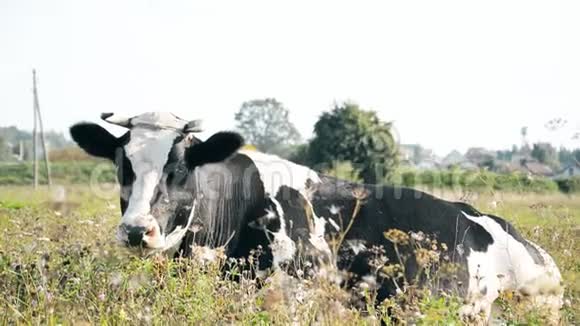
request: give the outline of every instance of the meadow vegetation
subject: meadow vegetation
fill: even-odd
[[[545,177],[535,176],[530,176],[520,173],[500,174],[484,170],[470,171],[457,169],[435,170],[417,170],[400,166],[384,183],[395,184],[408,187],[422,187],[436,189],[440,188],[458,191],[463,190],[481,192],[497,191],[502,192],[543,193],[553,193],[557,192],[570,193],[580,193],[580,177],[559,180],[555,181]],[[68,184],[111,183],[116,182],[116,173],[113,165],[109,161],[94,159],[88,159],[82,156],[77,159],[51,162],[51,176],[57,183]],[[33,181],[33,166],[31,162],[0,162],[0,186],[13,185],[30,185]],[[321,166],[313,168],[342,179],[363,182],[358,176],[359,171],[350,161],[340,161],[329,167]],[[46,173],[42,164],[39,168],[39,179],[41,183],[46,181]]]
[[[399,296],[374,305],[374,284],[362,282],[351,293],[334,282],[339,272],[329,270],[324,276],[310,277],[305,273],[290,278],[283,270],[267,276],[251,277],[251,271],[260,252],[258,247],[254,256],[241,260],[233,260],[214,253],[218,259],[212,262],[206,259],[202,247],[195,259],[177,260],[160,257],[138,258],[115,244],[114,233],[119,219],[118,194],[114,186],[100,183],[98,189],[78,185],[34,191],[29,187],[13,186],[0,187],[0,324],[105,324],[196,324],[211,325],[222,323],[262,325],[271,324],[376,325],[382,320],[387,324],[406,322],[427,325],[458,325],[457,311],[463,300],[449,293],[433,291],[427,288],[403,287]],[[432,188],[427,190],[438,196],[468,201],[483,211],[494,213],[512,221],[526,237],[542,246],[554,257],[563,274],[565,290],[565,305],[562,311],[562,324],[571,325],[580,323],[580,227],[580,199],[577,195],[493,192],[453,192],[448,189]],[[503,293],[495,308],[494,316],[510,325],[544,325],[545,321],[542,311],[530,309],[525,300],[512,293]],[[383,273],[397,273],[397,262],[383,261],[377,251],[377,271]],[[394,241],[404,241],[406,235],[385,229],[385,235]],[[423,256],[427,265],[435,252],[430,246]]]

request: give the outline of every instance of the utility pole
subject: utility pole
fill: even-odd
[[[39,104],[37,88],[36,76],[36,72],[37,71],[33,70],[33,78],[34,116],[33,144],[34,170],[34,188],[36,189],[38,186],[38,171],[37,144],[37,122],[40,129],[40,138],[42,146],[44,157],[45,166],[47,178],[47,181],[49,188],[52,184],[51,177],[51,173],[49,159],[44,135],[44,131],[41,113]]]
[[[37,71],[33,70],[33,115],[34,119],[33,126],[32,144],[33,148],[33,176],[34,182],[33,180],[34,189],[36,190],[38,186],[38,170],[37,147],[37,114],[36,105],[37,101],[36,94],[37,94],[36,87],[36,72]]]

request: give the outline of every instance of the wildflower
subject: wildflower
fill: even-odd
[[[97,298],[101,301],[105,301],[106,297],[106,295],[102,292],[98,294]]]
[[[189,229],[192,233],[196,233],[200,232],[203,228],[203,225],[200,223],[192,223],[192,224]]]
[[[456,246],[456,250],[459,256],[463,256],[464,252],[463,244],[460,244]]]
[[[429,250],[422,248],[420,248],[416,250],[415,254],[418,265],[424,267],[429,265],[432,263],[437,262],[439,258],[439,254],[435,251]]]
[[[409,238],[408,234],[407,234],[400,230],[396,229],[390,229],[386,232],[384,232],[384,237],[395,244],[400,244],[404,245],[408,243]]]
[[[358,189],[354,189],[352,192],[353,197],[358,200],[363,200],[367,198],[369,193],[368,192],[366,189],[362,188],[356,188]]]
[[[411,238],[416,241],[418,242],[422,242],[425,238],[425,234],[421,231],[417,232],[410,232]]]
[[[398,274],[401,270],[401,266],[398,264],[391,264],[393,265],[388,265],[383,267],[382,271],[386,276],[390,277],[394,277],[398,275]]]
[[[341,209],[341,208],[333,204],[329,207],[330,214],[331,213],[333,215],[338,215],[340,213]]]
[[[376,288],[377,286],[377,280],[375,276],[373,275],[367,275],[362,278],[362,279],[364,283],[368,285],[368,286],[372,288]]]

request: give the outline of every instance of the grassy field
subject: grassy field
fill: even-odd
[[[387,309],[403,319],[419,324],[459,324],[456,315],[461,299],[452,296],[432,294],[427,290],[410,288],[398,297],[384,302],[377,307],[372,304],[373,293],[372,286],[361,286],[351,294],[325,278],[292,278],[280,272],[265,279],[251,279],[242,270],[242,265],[252,265],[253,260],[235,261],[225,259],[215,263],[205,263],[197,259],[178,261],[157,257],[142,259],[128,254],[114,243],[114,230],[119,220],[118,196],[113,186],[102,185],[97,189],[79,186],[33,192],[29,187],[0,187],[0,324],[69,324],[73,325],[96,324],[273,324],[347,324],[374,325],[382,319],[388,324]],[[580,198],[556,194],[545,195],[527,194],[456,194],[434,190],[437,196],[467,200],[483,211],[492,212],[509,219],[530,239],[544,247],[555,259],[564,275],[566,304],[562,312],[563,325],[580,324]],[[507,293],[498,303],[495,314],[511,325],[545,324],[541,312],[530,310],[518,298]],[[352,305],[354,295],[368,299],[366,304]],[[229,279],[241,276],[241,282]],[[225,264],[227,273],[221,274]]]

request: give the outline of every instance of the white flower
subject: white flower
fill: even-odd
[[[420,231],[416,233],[414,232],[410,232],[411,238],[418,242],[422,242],[425,238],[425,234],[421,231]]]
[[[333,204],[329,207],[330,214],[331,213],[333,215],[338,215],[340,213],[341,209],[341,208]]]
[[[458,244],[460,245],[457,245],[456,249],[457,253],[461,256],[465,253],[464,252],[463,244]]]

